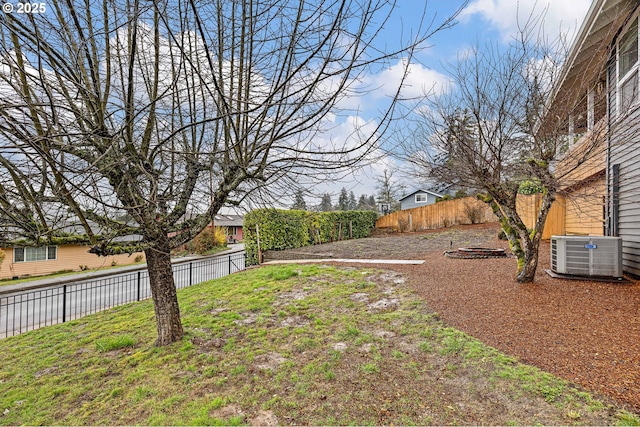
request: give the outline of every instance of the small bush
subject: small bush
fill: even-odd
[[[544,192],[544,188],[540,182],[536,180],[530,180],[521,182],[518,191],[518,193],[525,195],[529,195],[536,194]]]
[[[143,258],[143,256],[142,255],[138,255],[134,258],[134,262],[137,263],[141,262]]]
[[[483,207],[479,205],[474,205],[469,203],[465,203],[463,210],[466,216],[471,223],[472,224],[477,224],[481,222],[483,217]]]
[[[195,252],[201,255],[207,254],[210,251],[218,247],[222,247],[226,245],[226,233],[224,229],[220,227],[206,227],[193,241],[193,248]]]
[[[85,271],[89,269],[88,265],[79,265],[79,268],[81,271]]]
[[[454,196],[455,199],[464,198],[468,196],[468,195],[465,190],[457,190]]]

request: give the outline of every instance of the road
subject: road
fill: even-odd
[[[147,269],[128,270],[124,272],[114,272],[110,274],[95,275],[79,279],[72,276],[66,279],[67,283],[57,283],[46,286],[39,282],[32,289],[0,294],[0,337],[15,335],[44,326],[60,323],[82,317],[86,315],[131,302],[145,299],[151,297]],[[178,289],[209,280],[222,277],[245,268],[245,256],[242,250],[222,255],[190,259],[173,265],[174,279]]]

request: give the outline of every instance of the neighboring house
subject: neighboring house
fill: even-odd
[[[4,255],[4,259],[0,265],[0,279],[14,278],[43,275],[65,271],[80,271],[86,269],[93,269],[117,265],[122,266],[145,260],[144,253],[136,253],[131,255],[125,254],[102,257],[88,252],[89,247],[78,245],[62,245],[58,246],[26,247],[28,246],[0,248]]]
[[[228,242],[237,242],[243,240],[243,215],[221,214],[217,214],[214,219],[213,225],[217,227],[221,227],[226,229],[227,236]]]
[[[0,248],[0,279],[5,279],[45,275],[65,271],[76,271],[131,264],[145,260],[144,253],[124,254],[102,257],[89,252],[90,247],[76,244],[68,244],[56,246],[43,246],[37,247],[19,244],[7,245]],[[84,229],[68,221],[59,230],[71,234],[75,233],[79,235],[84,234]],[[128,242],[141,240],[141,236],[137,235],[119,237],[113,238],[113,242]],[[99,227],[95,223],[88,221],[95,233],[99,233]],[[11,230],[4,230],[5,235],[13,236]]]
[[[401,206],[401,210],[404,210],[436,203],[437,198],[444,197],[440,194],[431,191],[418,189],[400,199]]]
[[[640,2],[625,0],[594,0],[580,29],[563,68],[562,79],[556,87],[550,106],[552,110],[550,116],[569,116],[567,131],[570,141],[577,140],[563,161],[558,165],[560,169],[588,156],[588,161],[571,173],[572,181],[563,189],[567,196],[567,234],[569,234],[573,223],[592,221],[595,225],[592,230],[612,236],[620,236],[623,240],[623,264],[625,271],[640,276],[640,82],[638,54],[639,41],[638,20]],[[592,200],[584,203],[574,203],[574,214],[570,215],[570,196],[580,194]],[[600,144],[601,150],[587,150],[584,143],[595,138]]]

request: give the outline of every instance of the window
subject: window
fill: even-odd
[[[638,59],[638,20],[636,18],[631,26],[623,36],[619,43],[619,75],[621,79],[634,67]]]
[[[57,246],[44,246],[40,247],[14,247],[14,262],[31,262],[38,261],[53,260],[57,259]]]
[[[617,96],[617,108],[613,109],[610,102],[610,111],[613,117],[617,113],[621,116],[625,114],[632,106],[638,102],[638,86],[639,82],[638,75],[638,18],[636,18],[620,39],[617,48],[617,79],[611,79],[615,76],[610,76],[610,82],[615,83],[615,92],[610,89],[610,96]]]
[[[636,70],[621,86],[620,89],[620,104],[621,112],[627,111],[634,103],[638,98],[638,74]]]
[[[422,203],[427,202],[427,194],[416,194],[415,197],[415,202],[417,203],[424,202]]]

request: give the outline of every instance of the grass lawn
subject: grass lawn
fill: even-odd
[[[0,425],[59,425],[180,425],[303,424],[309,425],[448,424],[523,425],[546,424],[639,425],[640,418],[608,401],[603,401],[551,375],[517,361],[446,325],[405,288],[403,278],[396,273],[376,270],[306,265],[257,268],[178,291],[186,337],[172,346],[154,348],[155,326],[151,301],[130,304],[71,322],[0,340]]]

